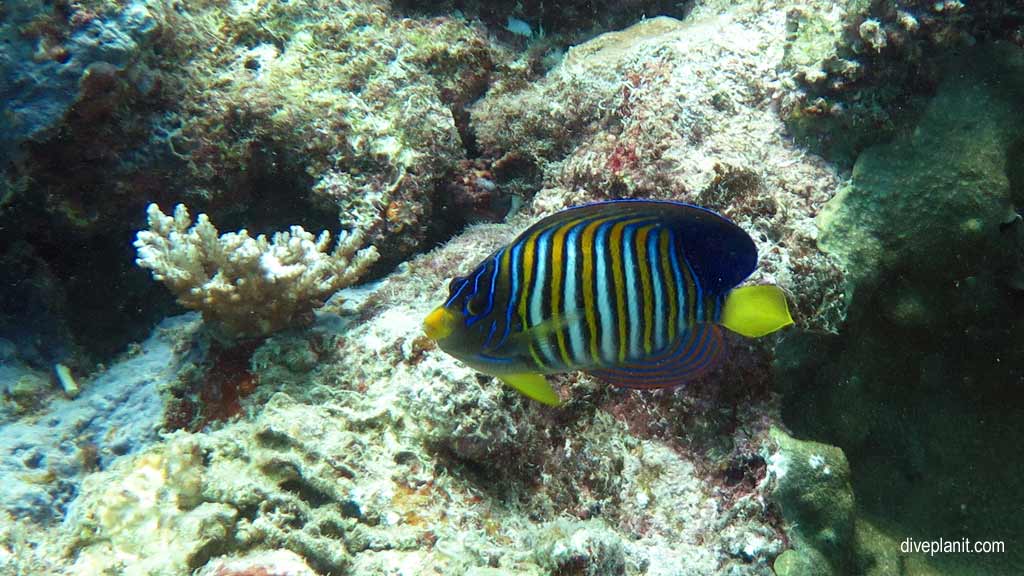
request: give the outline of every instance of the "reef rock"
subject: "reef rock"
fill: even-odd
[[[1011,45],[979,47],[947,71],[947,78],[911,133],[868,149],[858,157],[851,181],[819,216],[822,247],[840,257],[854,285],[875,286],[883,276],[911,275],[937,285],[960,280],[984,270],[1008,270],[1018,265],[1024,233],[1015,206],[1024,202],[1023,194],[1011,186],[1016,173],[1008,171],[1020,161],[1019,138],[1024,125],[1019,112],[1024,93],[1024,50]],[[897,292],[892,295],[894,308],[916,295]],[[906,302],[905,311],[914,305]]]
[[[14,0],[5,3],[0,21],[0,38],[4,48],[0,54],[0,175],[8,168],[8,164],[24,155],[21,146],[28,141],[51,137],[79,96],[79,84],[91,70],[104,69],[121,70],[134,59],[158,26],[156,20],[144,2],[128,2],[117,14],[80,20],[68,31],[62,30],[61,15],[51,7],[37,2]]]
[[[82,392],[75,399],[51,398],[44,404],[40,398],[32,417],[0,423],[0,473],[6,480],[0,484],[2,508],[11,513],[46,525],[62,518],[68,506],[77,496],[82,478],[98,468],[106,468],[120,457],[138,452],[158,441],[163,414],[160,390],[174,381],[184,366],[198,359],[199,352],[188,347],[188,334],[197,328],[197,317],[193,315],[169,319],[131,356],[111,365],[107,370],[81,381]],[[58,389],[49,379],[36,376],[54,392]]]
[[[769,471],[775,484],[772,496],[781,508],[793,539],[793,548],[786,551],[775,560],[774,569],[779,576],[819,576],[849,574],[851,570],[855,502],[850,480],[850,467],[843,452],[838,448],[814,442],[796,440],[775,429],[771,437],[779,447],[769,458]]]
[[[842,317],[841,274],[834,261],[816,248],[816,227],[812,218],[839,186],[839,178],[819,160],[792,146],[774,106],[783,95],[775,72],[783,55],[777,48],[784,33],[780,22],[743,6],[721,15],[706,7],[693,13],[685,22],[663,17],[643,21],[623,31],[606,34],[569,50],[563,61],[540,81],[527,87],[498,85],[471,109],[480,146],[491,156],[514,159],[524,172],[539,171],[543,187],[531,204],[531,217],[542,216],[566,206],[592,200],[626,197],[667,198],[710,206],[736,221],[750,233],[759,247],[760,262],[753,281],[776,282],[791,292],[802,325],[819,330],[834,330]]]
[[[959,1],[945,0],[935,2],[884,0],[879,1],[847,0],[840,2],[812,0],[791,5],[786,14],[787,34],[782,78],[787,90],[780,109],[797,139],[803,144],[846,166],[853,163],[861,149],[892,137],[903,122],[912,121],[931,96],[950,58],[978,43],[996,41],[1019,42],[1024,16],[1016,5],[998,0]]]
[[[1005,465],[1020,458],[1020,448],[1000,441],[1021,434],[1019,387],[1022,377],[1024,341],[1017,326],[1022,310],[1020,283],[1024,253],[1024,223],[1016,211],[1021,205],[1021,102],[1024,98],[1024,50],[1005,43],[973,48],[946,69],[947,76],[917,122],[892,141],[866,149],[856,163],[851,183],[827,205],[820,218],[822,247],[840,257],[850,282],[848,323],[837,338],[800,337],[782,343],[777,351],[785,423],[799,434],[842,447],[855,471],[850,479],[859,496],[858,523],[898,527],[895,533],[920,540],[934,534],[955,532],[987,539],[1011,539],[1024,529],[1016,509],[1024,499],[1024,482]],[[1008,548],[1005,554],[971,555],[971,574],[1003,574],[1020,562],[1020,554]],[[941,573],[960,569],[961,561],[954,555],[909,555],[908,564],[929,564]]]

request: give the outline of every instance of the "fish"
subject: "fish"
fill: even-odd
[[[615,386],[638,389],[672,388],[698,377],[717,364],[724,346],[723,328],[747,337],[761,337],[793,323],[784,291],[776,285],[739,285],[757,269],[757,248],[750,236],[734,222],[705,207],[667,200],[622,199],[570,207],[537,222],[479,263],[469,274],[450,280],[448,299],[423,319],[424,332],[439,348],[479,372],[496,377],[533,400],[556,407],[562,401],[544,376],[581,370]]]

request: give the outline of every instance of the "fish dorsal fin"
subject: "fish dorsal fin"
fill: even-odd
[[[611,217],[651,219],[660,222],[671,230],[686,259],[706,293],[721,294],[738,285],[754,271],[757,261],[756,247],[748,234],[730,220],[708,209],[680,202],[660,200],[620,199],[568,208],[540,220],[521,234],[516,241],[542,231],[587,219]]]
[[[668,388],[677,386],[700,376],[715,365],[724,347],[724,342],[721,330],[718,326],[710,324],[700,324],[687,330],[674,342],[663,350],[651,356],[615,367],[587,370],[590,374],[614,386],[636,389]]]

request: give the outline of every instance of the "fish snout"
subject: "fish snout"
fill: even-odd
[[[444,307],[440,306],[435,309],[424,319],[423,328],[426,335],[431,339],[439,342],[451,335],[455,328],[455,315]]]

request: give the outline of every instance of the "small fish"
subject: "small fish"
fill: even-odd
[[[509,244],[482,261],[471,274],[451,281],[447,301],[425,317],[424,331],[441,349],[477,370],[495,376],[532,399],[554,406],[561,401],[542,375],[582,369],[616,386],[635,388],[673,387],[699,375],[714,365],[723,346],[722,326],[747,337],[760,337],[792,323],[783,291],[772,285],[736,287],[754,271],[757,261],[756,247],[747,233],[729,220],[705,208],[671,201],[617,200],[570,208],[538,221]]]

